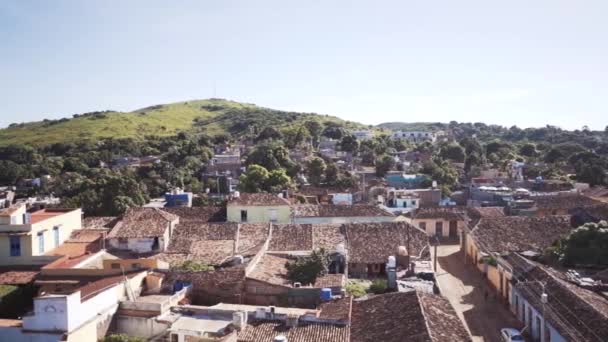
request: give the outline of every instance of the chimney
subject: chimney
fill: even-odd
[[[392,290],[396,290],[397,288],[396,262],[396,260],[395,256],[388,256],[388,261],[386,265],[387,281],[387,287]]]
[[[299,318],[298,316],[294,315],[288,315],[286,319],[286,326],[292,328],[296,327],[298,326]]]

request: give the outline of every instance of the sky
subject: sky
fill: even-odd
[[[60,1],[1,0],[0,5],[0,128],[12,123],[69,117],[73,114],[106,109],[129,111],[155,104],[218,97],[247,102],[270,108],[328,114],[363,123],[438,121],[481,122],[522,127],[555,125],[572,130],[587,125],[593,129],[603,129],[608,123],[608,1],[563,0],[507,1],[468,0],[400,1],[315,0],[297,1],[274,0],[168,1]]]

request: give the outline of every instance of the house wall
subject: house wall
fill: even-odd
[[[425,222],[426,226],[425,230],[428,236],[436,236],[436,223],[441,221],[443,226],[442,233],[442,237],[449,237],[449,230],[450,222],[451,221],[439,218],[437,219],[413,219],[412,222],[414,226],[420,228],[420,223]],[[465,221],[460,219],[457,223],[457,235],[459,237],[465,226]]]
[[[392,222],[396,220],[396,216],[389,216],[369,217],[363,216],[361,217],[295,217],[293,220],[294,223],[299,224],[343,224],[347,223],[370,222]]]
[[[287,305],[288,299],[287,300],[289,288],[284,286],[270,284],[256,280],[247,278],[245,282],[245,304],[254,305],[266,305],[283,306]]]
[[[258,223],[269,222],[271,221],[270,212],[271,209],[275,209],[277,213],[277,223],[291,223],[291,210],[289,206],[247,206],[227,205],[227,222],[241,222],[241,210],[247,210],[247,223]]]
[[[63,341],[63,333],[56,334],[48,333],[39,333],[25,332],[19,327],[0,327],[0,341],[7,341],[40,342],[56,342]]]
[[[121,315],[116,315],[116,332],[133,336],[147,339],[153,336],[158,335],[170,328],[171,323],[167,322],[159,321],[154,317],[137,317]]]
[[[53,229],[55,227],[59,227],[59,244],[62,244],[71,234],[73,230],[82,228],[81,219],[81,209],[74,210],[58,215],[33,224],[19,225],[4,225],[0,226],[0,231],[17,231],[30,232],[26,235],[20,235],[21,245],[21,256],[10,256],[10,239],[9,235],[0,235],[0,265],[12,265],[41,264],[45,263],[46,257],[44,254],[56,247]],[[44,250],[40,253],[38,232],[42,232],[44,239]],[[36,256],[44,257],[37,261]]]
[[[152,247],[154,243],[154,238],[128,238],[127,246],[126,250],[131,251],[138,253],[145,253],[153,251]],[[125,250],[125,249],[119,242],[119,238],[112,238],[108,239],[108,243],[112,248],[120,250]],[[169,241],[162,237],[159,240],[159,250],[164,251],[166,247],[165,241]],[[169,228],[167,229],[164,235],[168,235]]]
[[[533,340],[543,342],[563,342],[567,341],[550,323],[545,320],[542,314],[542,308],[536,308],[529,303],[518,291],[517,289],[513,289],[512,294],[511,309],[518,320],[523,325],[528,327],[529,333],[533,338]],[[549,339],[545,339],[546,335],[549,335]]]

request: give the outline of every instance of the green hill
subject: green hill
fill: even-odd
[[[398,130],[411,131],[431,131],[445,129],[447,125],[442,123],[436,122],[413,122],[409,123],[403,122],[388,122],[386,123],[382,123],[376,126],[379,128],[386,129],[394,131]]]
[[[219,99],[207,99],[151,106],[131,112],[122,112],[108,111],[85,113],[69,118],[19,124],[13,124],[7,128],[0,130],[0,145],[17,144],[25,144],[41,146],[61,142],[65,143],[96,140],[109,137],[141,139],[149,135],[164,136],[174,135],[180,132],[203,132],[210,135],[215,135],[224,133],[239,136],[254,129],[271,125],[279,128],[287,125],[312,119],[318,120],[339,122],[352,129],[364,126],[351,122],[347,122],[332,116],[272,110],[254,105]]]

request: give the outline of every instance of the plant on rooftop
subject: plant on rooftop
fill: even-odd
[[[368,287],[361,283],[357,282],[349,282],[345,287],[346,293],[351,296],[358,298],[366,295]]]
[[[194,260],[187,260],[180,264],[175,266],[174,269],[179,271],[188,272],[200,272],[213,271],[214,267],[205,263]]]
[[[376,279],[375,281],[374,279],[368,290],[369,293],[380,294],[382,294],[386,292],[388,287],[387,284],[387,280],[385,279]]]
[[[295,260],[287,262],[285,266],[287,269],[287,278],[293,282],[299,282],[303,284],[313,284],[317,278],[326,274],[327,274],[330,261],[329,255],[324,248],[314,250],[310,256],[300,257]]]

